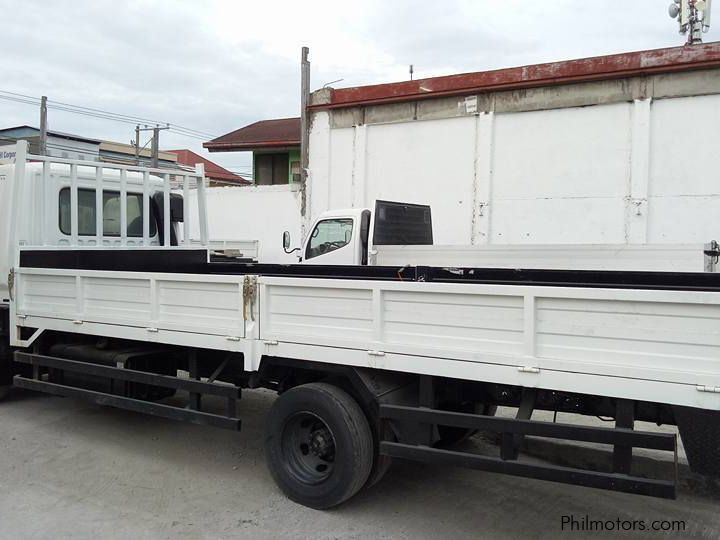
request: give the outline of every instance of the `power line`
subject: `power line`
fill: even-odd
[[[195,135],[193,134],[182,132],[173,128],[175,127],[171,124],[170,123],[170,127],[169,131],[172,133],[203,141],[207,141],[209,137]]]
[[[59,105],[75,109],[79,109],[91,112],[120,117],[131,120],[135,122],[154,124],[165,124],[165,122],[154,120],[136,116],[119,113],[115,113],[110,111],[71,104],[53,100],[49,100],[49,103],[53,103]]]
[[[0,93],[12,95],[11,96],[21,97],[35,100],[39,101],[39,99],[33,96],[28,96],[28,95],[5,91],[0,90]]]
[[[131,120],[132,122],[136,122],[154,124],[167,124],[169,123],[142,117],[120,113],[94,108],[71,104],[59,101],[49,100],[49,103],[52,103],[69,108],[107,115],[120,119]],[[218,136],[203,131],[185,127],[173,123],[172,126],[180,131],[192,133],[206,137],[214,138]]]
[[[136,122],[153,124],[163,124],[167,125],[170,123],[135,116],[118,113],[87,107],[69,104],[57,101],[49,101],[49,103],[53,103],[75,109],[79,109],[92,112],[106,114],[115,117],[129,119],[136,123]],[[175,124],[169,124],[174,128],[180,131],[197,134],[206,137],[215,138],[218,136],[206,132],[189,128]]]
[[[48,101],[48,108],[65,112],[114,121],[127,124],[145,124],[149,123],[158,125],[163,124],[171,127],[170,131],[178,135],[205,141],[209,138],[212,139],[218,136],[203,131],[165,122],[161,122],[142,117],[113,112],[95,108],[87,107],[56,101]],[[40,105],[40,100],[35,97],[8,91],[0,90],[0,98],[9,101],[38,106]]]
[[[178,133],[182,132],[185,134],[192,134],[206,138],[215,138],[218,136],[205,132],[185,127],[175,124],[129,115],[87,107],[81,106],[55,101],[49,101],[50,104],[56,104],[56,108],[64,110],[73,110],[80,114],[96,114],[120,121],[133,123],[154,124],[159,125],[163,124],[172,126]]]
[[[41,105],[40,104],[39,100],[37,102],[15,97],[0,95],[0,99],[4,99],[10,101],[18,102],[22,103],[31,104],[37,106]]]

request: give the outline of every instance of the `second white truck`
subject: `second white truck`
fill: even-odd
[[[430,206],[377,200],[373,211],[368,208],[335,210],[322,213],[314,222],[301,247],[290,249],[292,241],[289,231],[283,234],[283,246],[286,253],[296,253],[299,263],[318,265],[332,264],[340,265],[403,266],[408,265],[423,266],[544,269],[700,272],[717,272],[717,242],[678,244],[547,244],[525,245],[434,245],[433,240],[433,226]]]

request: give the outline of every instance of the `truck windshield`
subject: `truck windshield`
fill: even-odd
[[[96,236],[96,205],[94,189],[78,189],[78,236]],[[116,191],[103,191],[103,236],[120,236],[120,194]],[[142,221],[143,211],[142,194],[127,193],[127,237],[142,237]],[[70,188],[62,188],[59,195],[59,227],[62,233],[67,235],[71,234]],[[155,222],[151,215],[149,235],[154,237],[157,231]]]

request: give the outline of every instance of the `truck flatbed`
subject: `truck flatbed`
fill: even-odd
[[[536,386],[565,391],[598,391],[614,397],[639,399],[720,410],[720,368],[714,350],[720,343],[716,327],[720,320],[720,274],[591,271],[361,267],[206,263],[207,252],[199,250],[112,250],[38,251],[22,249],[16,276],[15,312],[10,319],[20,326],[94,334],[111,332],[118,337],[180,345],[203,343],[207,348],[243,352],[246,371],[257,371],[265,354],[301,359],[311,352],[324,361],[444,376],[453,373],[467,379]]]

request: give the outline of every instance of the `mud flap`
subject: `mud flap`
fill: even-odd
[[[690,467],[693,472],[714,477],[720,477],[720,412],[694,408],[676,406],[673,407],[675,418],[688,461]]]
[[[12,385],[13,372],[12,361],[12,354],[9,343],[9,309],[5,306],[0,306],[0,388]]]

